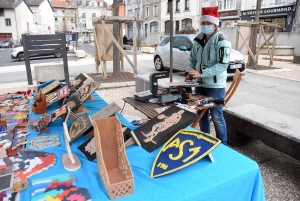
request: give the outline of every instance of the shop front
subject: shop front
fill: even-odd
[[[236,26],[237,22],[240,18],[239,13],[238,15],[238,10],[230,10],[232,11],[219,12],[220,22],[219,26],[223,28],[226,27],[232,27]]]
[[[292,19],[294,18],[295,8],[294,6],[286,6],[282,7],[278,7],[272,8],[261,9],[260,14],[260,21],[262,21],[270,23],[278,24],[280,27],[278,31],[281,32],[288,32],[292,31]],[[254,10],[244,10],[246,11],[241,11],[241,20],[246,21],[254,21],[256,13],[256,11]],[[265,27],[265,32],[270,32],[274,31],[274,28],[270,27]]]

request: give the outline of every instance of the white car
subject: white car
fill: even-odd
[[[78,40],[79,43],[83,43],[84,41],[84,37],[79,37]]]
[[[193,46],[193,40],[198,35],[194,34],[177,34],[179,35],[174,35],[173,40],[173,70],[186,71],[189,60],[190,52]],[[170,67],[170,38],[171,37],[167,36],[162,39],[158,46],[156,47],[153,60],[154,62],[154,66],[157,71],[160,71]],[[227,69],[227,76],[231,78],[234,74],[236,69],[238,69],[244,74],[246,68],[246,64],[245,59],[243,54],[231,48],[230,58],[230,62]]]
[[[13,48],[11,52],[11,59],[18,59],[20,61],[24,61],[25,59],[24,51],[23,46],[18,47],[14,48]],[[52,55],[56,57],[62,57],[62,53],[57,53],[53,54],[38,54],[32,55],[29,57],[34,57],[47,56]],[[66,48],[66,51],[70,50],[69,49],[68,45]]]

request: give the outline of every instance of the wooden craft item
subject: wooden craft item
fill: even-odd
[[[217,147],[222,141],[209,134],[200,131],[192,130],[181,130],[176,133],[173,137],[169,139],[161,149],[156,158],[153,164],[151,173],[151,177],[157,177],[171,173],[186,167],[196,162],[202,158],[209,155],[211,151]]]
[[[32,106],[32,111],[36,114],[40,114],[47,113],[47,109],[46,98],[44,94],[44,93],[41,92],[38,96],[33,105]]]
[[[28,145],[28,148],[36,150],[43,149],[51,147],[58,146],[61,144],[58,134],[54,134],[47,136],[43,136],[37,137],[29,141],[27,147]]]
[[[3,191],[11,189],[13,187],[14,175],[13,173],[8,173],[10,174],[2,175],[0,177],[0,192]]]
[[[20,145],[20,146],[13,150],[10,146],[10,148],[6,149],[7,156],[10,157],[19,156],[19,152],[18,154],[19,149],[22,149],[23,147],[23,145]]]
[[[19,193],[12,193],[8,191],[3,191],[1,192],[0,193],[0,200],[3,201],[20,201],[20,198]]]
[[[96,82],[91,79],[86,79],[88,80],[85,80],[82,86],[75,92],[70,101],[66,103],[70,108],[70,109],[74,111],[75,110],[93,93],[101,84]]]
[[[38,179],[36,179],[32,180],[32,186],[30,190],[32,196],[36,195],[38,193],[44,192],[46,189],[50,184],[60,182],[58,183],[67,182],[73,184],[71,185],[76,185],[76,178],[74,175],[68,174],[59,174],[61,175],[56,175],[44,178]]]
[[[72,188],[74,190],[78,189],[71,183],[73,182],[53,182],[46,185],[47,186],[40,188],[42,189],[37,189],[33,192],[32,196],[34,197],[30,200],[44,200],[41,198],[45,196],[45,195],[50,197],[53,198],[58,195],[61,194],[67,190],[71,189]],[[48,200],[50,199],[45,199]]]
[[[149,152],[153,151],[164,143],[168,140],[177,132],[182,129],[183,129],[198,119],[199,115],[193,113],[182,109],[175,106],[172,106],[147,122],[138,128],[131,132],[131,134],[138,145],[142,147]]]
[[[8,132],[4,132],[0,134],[0,145],[2,145],[2,148],[7,149],[11,147],[13,139],[13,135]]]
[[[13,187],[9,190],[12,192],[20,192],[28,187],[28,183],[25,179],[25,181],[18,181],[13,183]]]
[[[56,81],[53,82],[44,87],[40,90],[41,93],[46,94],[51,92],[60,87],[61,87],[61,86],[60,82],[56,80]]]
[[[36,132],[38,132],[38,135],[42,134],[44,132],[49,133],[49,129],[47,127],[50,121],[51,121],[51,117],[46,114],[48,113],[45,113],[41,118],[37,125],[33,127]]]
[[[91,114],[91,119],[94,120],[102,118],[106,118],[111,116],[113,115],[120,110],[122,109],[114,102],[110,104],[105,107],[99,111],[95,113],[92,116]]]
[[[88,77],[88,75],[84,73],[81,73],[75,77],[73,81],[71,81],[71,86],[75,88],[80,88],[86,79],[91,79],[89,75]]]
[[[89,133],[92,129],[93,131],[93,126],[91,121],[90,118],[87,113],[84,113],[84,114],[69,126],[68,129],[69,135],[71,140],[70,141],[71,143],[75,140],[80,136]]]
[[[126,155],[123,136],[122,128],[121,124],[116,116],[94,120],[93,121],[95,136],[95,143],[97,148],[96,150],[97,154],[98,171],[107,192],[109,198],[113,199],[129,195],[134,193],[134,184],[133,175]]]
[[[62,162],[66,170],[70,171],[74,171],[78,170],[81,166],[81,163],[79,159],[76,155],[72,154],[70,146],[71,136],[70,138],[69,130],[66,123],[68,120],[70,112],[71,111],[69,107],[67,107],[67,113],[64,123],[63,121],[64,138],[66,146],[67,153],[62,156]]]
[[[14,161],[15,179],[17,178],[18,181],[23,181],[33,175],[48,169],[49,168],[55,164],[56,160],[56,156],[53,154],[42,152],[31,151],[19,149],[19,156],[14,157]]]
[[[0,134],[6,132],[7,130],[7,126],[6,121],[0,121]]]
[[[78,148],[86,157],[89,161],[94,161],[92,160],[96,159],[96,150],[95,139],[94,137],[90,139],[78,147]]]
[[[12,173],[13,167],[13,163],[9,157],[6,157],[1,160],[0,161],[0,175],[6,175]]]
[[[16,149],[18,146],[23,145],[27,143],[27,135],[28,135],[31,133],[27,130],[22,130],[17,128],[14,130],[14,134],[12,144],[12,149]]]
[[[7,157],[6,149],[4,148],[0,148],[0,159],[2,159],[6,157]]]
[[[69,89],[67,85],[63,87],[54,92],[50,93],[46,98],[47,106],[49,106],[54,103],[64,98],[69,95]]]
[[[67,110],[67,106],[65,105],[63,105],[63,106],[56,110],[51,113],[51,121],[54,122],[56,120],[60,117],[66,114]]]

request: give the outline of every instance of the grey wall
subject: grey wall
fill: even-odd
[[[235,48],[236,43],[237,29],[233,27],[232,28],[230,27],[226,27],[224,28],[220,28],[220,30],[228,39],[231,43],[231,47],[234,48]]]

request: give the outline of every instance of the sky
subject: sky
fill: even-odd
[[[112,4],[113,2],[113,0],[105,0],[108,4]]]

